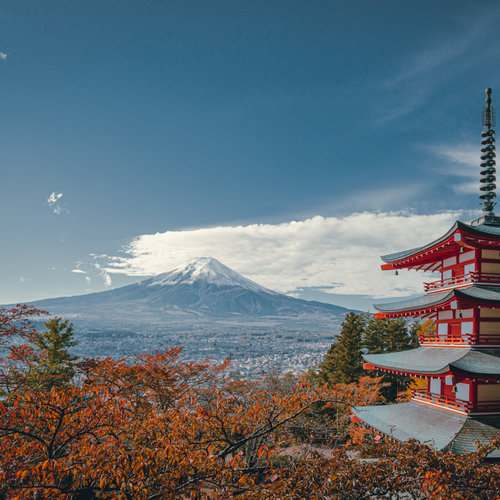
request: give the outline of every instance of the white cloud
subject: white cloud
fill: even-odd
[[[87,283],[90,283],[91,282],[91,278],[89,276],[85,276],[85,279]]]
[[[19,280],[23,283],[31,281],[31,279],[30,278],[26,278],[26,277],[21,276],[20,275]]]
[[[52,208],[53,213],[57,215],[65,214],[69,214],[69,211],[66,205],[60,202],[61,198],[63,197],[63,193],[52,192],[49,196],[46,201],[47,205]]]
[[[77,273],[86,274],[86,271],[84,271],[78,268],[71,270],[72,273]]]
[[[0,51],[0,60],[6,60],[8,56],[8,54],[4,52]]]
[[[192,258],[203,256],[212,256],[244,275],[274,290],[291,293],[306,287],[322,287],[324,291],[339,294],[364,294],[374,297],[401,296],[413,293],[422,293],[422,281],[432,277],[411,272],[401,272],[397,278],[392,273],[380,271],[380,255],[395,252],[424,244],[444,234],[459,216],[461,212],[451,212],[426,215],[398,212],[363,212],[341,218],[317,216],[304,220],[274,224],[255,224],[244,226],[226,226],[140,235],[125,250],[125,257],[108,257],[104,270],[109,273],[121,273],[129,275],[150,275],[168,271]]]
[[[52,192],[47,199],[47,203],[51,206],[55,204],[63,195],[63,193],[60,193]]]

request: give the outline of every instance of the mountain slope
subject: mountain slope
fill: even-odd
[[[305,315],[344,314],[349,310],[330,304],[301,300],[272,291],[242,276],[213,258],[203,256],[173,270],[118,289],[78,296],[49,299],[31,303],[54,314],[82,318],[99,316],[104,318],[127,317],[144,314],[150,317],[154,316],[187,317],[191,316],[209,318],[239,316],[259,317],[266,316],[284,317]]]
[[[184,359],[202,359],[208,357],[216,361],[232,358],[232,369],[250,378],[269,371],[302,371],[319,363],[333,340],[348,310],[334,305],[297,299],[270,290],[240,275],[212,258],[199,258],[170,271],[127,286],[98,293],[37,301],[31,304],[74,322],[77,345],[73,350],[76,355],[85,357],[110,356],[118,359],[142,352],[165,349],[172,346],[182,346]]]

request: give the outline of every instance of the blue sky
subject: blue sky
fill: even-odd
[[[424,1],[242,1],[43,1],[4,0],[0,5],[1,159],[0,208],[1,218],[0,303],[86,293],[129,283],[148,273],[166,271],[203,251],[267,286],[290,293],[359,307],[375,298],[416,292],[415,281],[378,283],[378,252],[396,251],[438,236],[456,216],[466,220],[479,216],[477,193],[481,110],[486,86],[492,86],[494,103],[500,103],[500,8],[496,2]]]

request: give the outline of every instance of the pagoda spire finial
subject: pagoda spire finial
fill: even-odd
[[[496,183],[496,168],[495,136],[495,132],[492,128],[495,124],[495,112],[491,103],[492,101],[491,95],[492,89],[487,87],[486,92],[486,104],[482,114],[482,124],[485,128],[481,134],[482,138],[481,142],[482,146],[481,151],[481,175],[480,198],[482,201],[481,206],[485,216],[494,216],[493,208],[497,204],[491,200],[496,197]]]

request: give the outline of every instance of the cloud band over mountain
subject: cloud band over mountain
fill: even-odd
[[[103,267],[106,272],[133,275],[149,275],[162,273],[193,258],[204,256],[211,256],[261,284],[274,290],[291,293],[296,290],[312,287],[320,287],[323,291],[339,294],[356,294],[378,297],[399,296],[422,292],[422,281],[430,278],[414,272],[402,272],[398,277],[380,270],[380,255],[415,247],[440,236],[449,229],[456,219],[468,214],[456,211],[427,215],[418,215],[405,212],[359,213],[340,218],[316,216],[308,219],[277,224],[256,224],[171,231],[160,233],[139,235],[125,249],[125,257],[109,257],[107,265]]]

